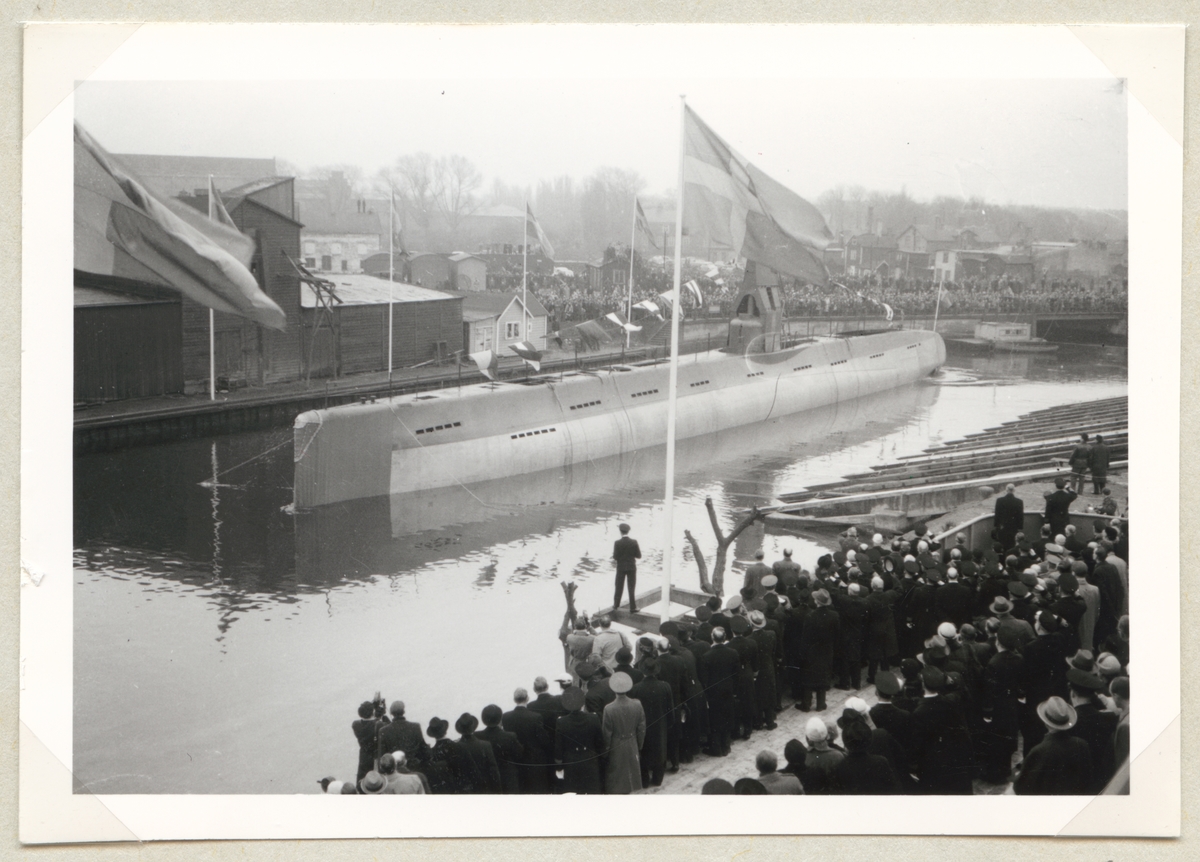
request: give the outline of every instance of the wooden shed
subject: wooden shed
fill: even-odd
[[[181,357],[181,308],[178,295],[150,286],[107,279],[76,271],[74,293],[74,400],[78,403],[90,403],[180,393],[184,390]]]
[[[431,361],[444,361],[462,348],[462,298],[401,282],[390,282],[372,276],[348,274],[328,277],[340,302],[327,311],[319,307],[316,293],[305,285],[301,297],[303,325],[302,342],[305,357],[312,356],[312,377],[338,377],[349,374],[387,370],[387,337],[390,294],[392,298],[393,368],[404,368]]]
[[[449,256],[452,286],[454,290],[468,292],[480,292],[486,290],[487,272],[487,263],[481,257],[463,252],[455,252]]]

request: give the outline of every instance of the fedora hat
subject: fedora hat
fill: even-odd
[[[1071,657],[1067,661],[1068,667],[1072,667],[1087,672],[1093,672],[1095,665],[1095,660],[1092,652],[1084,649],[1080,649]]]
[[[831,604],[831,598],[828,592],[823,588],[812,593],[812,598],[818,607],[823,607]]]
[[[705,605],[702,605],[696,609],[695,614],[697,620],[703,623],[711,619],[713,614],[712,610]]]
[[[1011,612],[1012,608],[1011,602],[1002,596],[997,596],[989,607],[990,612],[997,615]]]
[[[455,731],[463,735],[473,733],[478,726],[478,719],[470,713],[463,713],[457,720],[455,724]]]
[[[1066,676],[1068,683],[1077,687],[1093,691],[1098,691],[1103,690],[1105,686],[1105,682],[1099,675],[1085,671],[1075,667],[1068,668]]]
[[[386,779],[378,772],[371,770],[363,778],[361,784],[362,791],[366,794],[382,794],[387,784]]]
[[[612,691],[619,694],[626,693],[634,686],[631,677],[624,672],[617,672],[611,677],[610,686]]]
[[[731,621],[730,626],[734,635],[742,635],[747,633],[750,629],[750,624],[744,616],[735,616]]]
[[[443,737],[449,728],[449,722],[436,716],[430,719],[427,729],[427,733],[430,737],[437,738]]]
[[[1048,729],[1054,731],[1065,731],[1073,727],[1077,721],[1077,714],[1074,708],[1060,697],[1053,696],[1040,704],[1036,710],[1039,717]]]
[[[749,622],[751,626],[756,629],[760,629],[764,628],[766,623],[765,616],[761,611],[756,610],[749,613]]]

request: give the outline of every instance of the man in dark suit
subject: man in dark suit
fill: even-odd
[[[1056,491],[1046,494],[1046,504],[1044,516],[1046,522],[1050,524],[1052,534],[1056,536],[1065,532],[1065,528],[1069,521],[1069,505],[1078,497],[1074,490],[1066,489],[1066,480],[1059,476],[1055,481]]]
[[[1068,458],[1071,469],[1070,485],[1073,492],[1077,495],[1083,492],[1085,481],[1085,477],[1091,463],[1092,448],[1089,442],[1089,435],[1081,432],[1080,439]]]
[[[1111,454],[1104,440],[1102,435],[1096,435],[1094,444],[1091,449],[1090,469],[1093,483],[1093,493],[1098,495],[1102,493],[1107,481],[1107,475]]]
[[[566,713],[561,702],[561,696],[552,695],[548,692],[549,686],[545,677],[540,676],[535,679],[533,687],[535,698],[529,705],[529,709],[541,715],[546,729],[549,750],[553,748],[554,730],[558,718]]]
[[[378,734],[378,755],[384,755],[398,750],[406,753],[408,763],[413,770],[419,771],[428,758],[429,749],[420,724],[405,720],[405,705],[403,701],[397,700],[390,705],[392,720],[390,724],[379,725]]]
[[[958,569],[950,568],[947,572],[947,583],[935,589],[933,603],[939,622],[952,622],[957,629],[971,621],[975,597],[974,591],[960,582]]]
[[[522,747],[524,758],[519,770],[520,789],[522,794],[545,794],[551,791],[551,767],[553,750],[541,715],[528,708],[528,693],[524,688],[517,688],[514,693],[515,708],[502,716],[502,726],[504,730],[515,734]]]
[[[501,778],[497,762],[491,744],[475,735],[475,731],[478,726],[478,719],[468,713],[463,713],[457,721],[455,727],[460,736],[459,742],[461,792],[473,794],[497,794],[501,792]]]
[[[1015,485],[1008,484],[1004,495],[997,498],[995,502],[994,517],[995,538],[1006,548],[1012,547],[1017,532],[1024,530],[1024,505],[1023,500],[1015,495]]]
[[[869,710],[869,714],[876,727],[888,731],[904,754],[904,767],[906,773],[913,771],[911,752],[913,741],[913,722],[911,714],[892,703],[892,697],[901,691],[901,682],[891,670],[881,670],[876,674],[874,681],[879,702]]]
[[[816,692],[816,708],[818,712],[826,710],[826,693],[832,682],[834,658],[841,636],[839,615],[831,608],[832,601],[828,591],[821,589],[811,594],[816,607],[806,618],[801,638],[802,667],[800,673],[801,693],[795,708],[804,711],[809,711],[813,693]]]
[[[741,659],[738,652],[726,645],[725,629],[718,627],[712,630],[713,646],[699,658],[698,667],[703,682],[706,688],[710,730],[710,755],[724,757],[729,754],[735,719],[734,703],[737,679],[741,669]]]
[[[960,707],[941,693],[946,683],[946,676],[937,667],[925,667],[920,673],[924,696],[913,713],[913,757],[917,766],[922,794],[938,795],[969,795],[973,792],[972,775],[974,766],[970,738]]]
[[[673,712],[674,706],[670,685],[658,678],[659,663],[657,658],[648,658],[642,665],[644,678],[630,689],[629,696],[641,702],[646,719],[646,732],[640,751],[640,765],[643,786],[661,786],[667,761],[668,737],[674,717]]]
[[[622,536],[614,543],[613,558],[616,562],[615,596],[613,606],[614,610],[620,606],[625,583],[628,582],[629,607],[630,612],[636,612],[636,588],[637,560],[642,557],[637,541],[629,537],[630,527],[627,523],[621,523],[618,528]]]
[[[564,793],[598,794],[603,792],[602,780],[603,768],[601,760],[604,750],[603,735],[599,716],[583,711],[585,698],[582,690],[572,685],[563,693],[562,702],[567,714],[557,719],[555,737],[555,761],[563,773],[563,789]]]
[[[501,791],[505,794],[520,794],[519,765],[523,760],[523,749],[515,733],[504,731],[500,726],[503,715],[500,706],[492,704],[482,709],[481,716],[485,728],[475,734],[479,739],[489,742],[492,746],[500,774]]]

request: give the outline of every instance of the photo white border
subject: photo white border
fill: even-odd
[[[1182,237],[1182,80],[1157,80],[1139,65],[1138,50],[1182,65],[1182,28],[1106,28],[1093,39],[1067,27],[876,27],[793,25],[514,26],[490,27],[291,25],[34,25],[27,31],[23,186],[20,720],[20,839],[27,842],[236,838],[595,835],[702,834],[796,834],[1173,835],[1179,833],[1179,561],[1134,554],[1141,572],[1153,567],[1154,595],[1136,577],[1129,598],[1135,625],[1132,666],[1139,681],[1132,725],[1133,793],[1128,797],[1067,798],[987,797],[894,798],[864,819],[861,803],[845,798],[727,800],[699,808],[692,797],[546,797],[421,797],[400,824],[394,802],[331,799],[322,795],[72,795],[72,544],[70,515],[72,446],[71,291],[47,289],[72,283],[72,81],[84,78],[118,80],[377,79],[397,76],[384,67],[390,40],[406,38],[404,72],[470,78],[464,56],[491,77],[526,78],[571,67],[573,77],[790,77],[816,79],[853,69],[853,77],[934,78],[953,68],[960,78],[1126,77],[1129,81],[1130,346],[1131,506],[1141,524],[1178,525],[1180,304]]]

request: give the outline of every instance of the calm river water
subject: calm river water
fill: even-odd
[[[557,473],[335,507],[291,516],[292,449],[290,428],[82,456],[75,459],[74,772],[79,786],[96,793],[318,793],[317,778],[353,776],[358,755],[350,727],[358,704],[375,693],[407,701],[409,717],[424,724],[435,715],[451,720],[493,702],[509,708],[513,688],[562,671],[562,653],[556,634],[565,609],[560,581],[575,580],[580,606],[590,611],[612,602],[611,548],[619,521],[630,522],[644,552],[639,588],[655,587],[662,562],[663,452],[654,449]],[[1127,388],[1124,350],[1066,346],[1054,357],[951,358],[942,375],[900,390],[793,418],[679,444],[674,527],[692,530],[711,559],[715,546],[703,507],[708,495],[729,521],[733,510],[818,481],[831,480],[1046,406],[1122,395]],[[761,545],[772,561],[788,546],[808,568],[824,549],[815,541],[764,534],[761,528],[743,533],[732,555],[739,570]],[[697,588],[696,566],[679,540],[674,565],[678,585]]]

